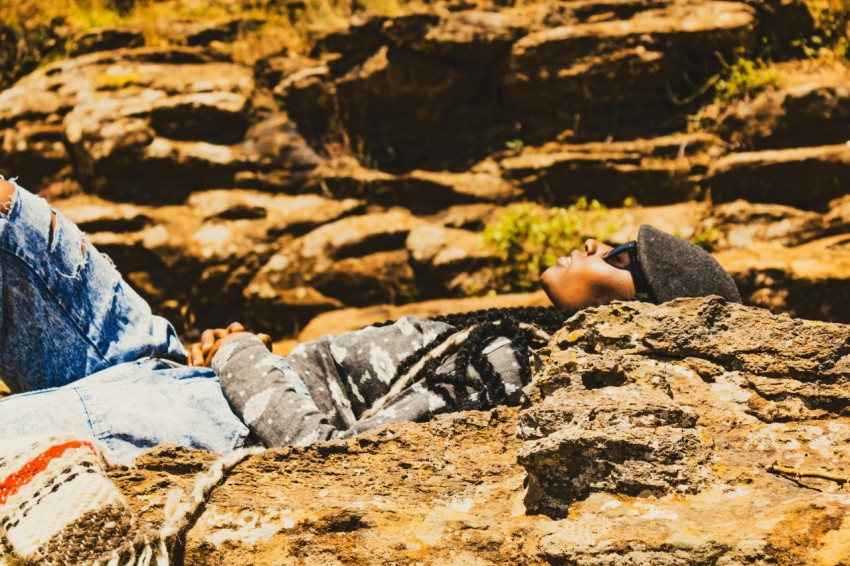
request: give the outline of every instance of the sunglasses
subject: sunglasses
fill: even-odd
[[[645,278],[638,258],[637,245],[636,241],[632,241],[616,247],[603,256],[603,260],[610,265],[619,269],[624,269],[630,272],[634,282],[636,293],[643,293],[652,296],[652,293]],[[622,254],[627,254],[628,262],[623,261]]]

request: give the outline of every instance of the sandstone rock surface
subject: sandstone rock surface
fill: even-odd
[[[526,388],[524,407],[445,415],[429,423],[388,425],[349,441],[267,451],[240,464],[214,492],[186,536],[181,558],[186,564],[407,563],[737,564],[844,565],[850,548],[850,496],[846,482],[827,479],[850,477],[850,326],[802,320],[709,298],[679,300],[660,306],[624,302],[587,310],[570,319],[545,350],[533,383]],[[163,448],[140,459],[135,469],[114,474],[142,518],[157,522],[170,487],[191,488],[192,477],[210,463],[206,454]]]
[[[275,23],[256,10],[236,18],[229,6],[212,18],[157,20],[149,30],[137,21],[72,33],[64,19],[23,31],[0,25],[0,79],[7,88],[0,93],[0,174],[11,175],[83,224],[91,240],[111,256],[134,287],[189,337],[207,325],[221,326],[236,319],[289,338],[317,315],[331,310],[480,294],[496,253],[481,246],[476,234],[501,206],[519,201],[566,206],[583,196],[611,207],[637,202],[641,207],[616,210],[598,220],[587,214],[577,231],[584,236],[607,234],[616,244],[634,238],[640,223],[653,224],[719,252],[749,248],[759,253],[727,261],[750,301],[793,314],[849,322],[850,312],[843,307],[844,263],[817,266],[818,276],[799,275],[799,246],[850,232],[850,207],[840,203],[848,181],[848,70],[840,58],[801,59],[791,47],[817,33],[817,11],[803,0],[730,2],[598,0],[577,3],[549,0],[529,4],[437,1],[412,14],[376,15],[358,9],[345,28],[309,32],[312,50],[274,52],[249,65],[228,47]],[[764,44],[787,59],[770,66],[776,80],[724,103],[712,90],[738,60],[759,59]],[[332,245],[310,248],[352,222],[373,223],[406,209],[408,228],[364,239],[364,248],[340,252]],[[173,46],[148,46],[151,31]],[[63,44],[69,47],[65,60],[50,59]],[[286,2],[290,16],[300,10],[300,2]],[[83,203],[95,204],[100,212],[78,210]]]
[[[181,202],[194,190],[233,187],[240,173],[248,171],[255,177],[264,170],[263,153],[274,161],[274,167],[286,176],[286,186],[303,182],[319,159],[285,122],[276,125],[278,143],[270,143],[271,133],[255,125],[281,115],[256,91],[251,69],[197,48],[154,49],[140,48],[96,52],[61,62],[32,74],[0,94],[0,126],[4,134],[4,172],[19,175],[34,189],[73,170],[76,180],[92,192],[115,199],[165,203]]]
[[[544,295],[446,300],[474,289],[479,267],[494,260],[475,235],[502,205],[521,200],[566,206],[582,195],[618,207],[627,196],[644,206],[613,211],[601,220],[614,242],[630,241],[644,221],[711,247],[739,284],[747,303],[806,318],[850,322],[847,174],[848,102],[846,61],[792,60],[776,65],[776,85],[713,111],[710,84],[738,55],[758,57],[764,44],[779,53],[816,32],[812,8],[801,0],[747,1],[592,0],[579,2],[438,2],[395,16],[355,15],[348,28],[316,37],[312,53],[275,53],[251,66],[232,60],[220,46],[263,23],[261,18],[174,21],[156,31],[177,47],[142,46],[146,35],[139,26],[103,28],[72,36],[62,18],[15,37],[5,21],[0,27],[0,85],[0,141],[0,172],[47,197],[86,231],[92,243],[109,253],[131,284],[186,334],[236,320],[304,340],[407,314],[432,315],[483,307],[547,303]],[[186,564],[328,563],[519,564],[846,564],[850,551],[849,495],[848,327],[790,318],[707,299],[657,306],[621,304],[586,311],[571,321],[546,350],[522,408],[445,416],[428,424],[395,424],[347,442],[272,451],[248,460],[229,474],[188,530],[174,560]],[[162,447],[141,459],[135,469],[114,472],[141,518],[159,522],[171,486],[187,491],[215,456]],[[67,60],[46,61],[65,47]],[[292,14],[304,5],[285,2]]]
[[[845,277],[850,267],[850,244],[846,235],[839,235],[812,241],[789,248],[779,248],[765,244],[753,246],[746,249],[732,250],[718,254],[718,259],[727,269],[735,274],[737,284],[742,293],[748,295],[747,301],[780,312],[824,320],[847,320],[848,290]]]
[[[623,114],[624,120],[620,127],[637,131],[644,125],[671,112],[670,89],[681,87],[682,73],[691,65],[704,64],[706,69],[719,63],[705,56],[709,53],[724,52],[731,44],[746,48],[756,40],[753,30],[754,14],[747,5],[719,2],[701,2],[690,4],[642,5],[640,10],[624,18],[605,18],[595,22],[593,18],[531,33],[516,42],[512,47],[503,81],[507,105],[516,112],[570,127],[578,115],[588,128],[611,127],[611,111]],[[616,88],[610,88],[613,76],[618,78]]]
[[[750,100],[736,104],[720,119],[719,130],[723,137],[734,144],[752,149],[774,149],[815,145],[839,144],[850,139],[848,120],[850,116],[850,91],[847,86],[848,70],[839,68],[817,73],[792,72],[781,78],[789,84],[778,90],[765,92]]]
[[[718,160],[709,171],[707,182],[714,198],[721,202],[740,198],[757,203],[776,203],[811,209],[823,209],[830,200],[845,195],[845,188],[850,180],[850,146],[844,144],[731,154]]]
[[[717,54],[749,49],[755,42],[756,12],[746,4],[729,2],[657,3],[628,2],[602,3],[589,2],[576,7],[552,6],[553,12],[544,14],[538,5],[495,13],[476,10],[444,11],[388,19],[376,18],[352,25],[347,34],[337,33],[320,41],[315,54],[323,58],[311,67],[290,73],[274,88],[310,140],[331,139],[340,123],[362,151],[382,167],[406,170],[461,164],[485,155],[512,139],[547,141],[567,130],[580,139],[604,139],[614,132],[628,139],[649,131],[674,132],[685,117],[670,92],[683,89],[683,74],[708,74],[721,67]],[[670,126],[655,128],[660,119]]]

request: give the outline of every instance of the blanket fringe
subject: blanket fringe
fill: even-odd
[[[0,519],[0,566],[15,566],[21,564],[116,566],[170,566],[176,542],[197,518],[212,492],[236,466],[251,456],[263,452],[263,448],[245,448],[217,458],[206,471],[197,476],[189,494],[175,488],[168,493],[160,527],[139,525],[118,488],[103,470],[106,462],[92,443],[71,438],[23,439],[7,449],[0,460]],[[58,520],[46,533],[43,524],[28,521],[27,511],[46,497],[36,498],[40,489],[53,484],[66,487],[65,491],[54,489],[46,493],[53,496],[54,513]],[[90,468],[90,473],[79,472]]]
[[[206,501],[216,487],[222,483],[228,473],[249,457],[264,452],[265,448],[257,447],[243,449],[221,457],[214,462],[206,473],[197,479],[188,497],[184,498],[184,493],[179,488],[171,490],[168,495],[164,509],[164,521],[158,533],[158,545],[155,566],[169,566],[170,562],[168,548],[170,543],[182,534],[184,530],[196,516],[201,507]],[[149,558],[144,562],[140,561],[138,566],[147,566],[151,563]],[[147,545],[146,552],[150,550],[150,545]]]

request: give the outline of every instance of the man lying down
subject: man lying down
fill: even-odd
[[[298,345],[287,358],[269,352],[269,337],[245,332],[240,324],[206,332],[187,354],[168,321],[153,315],[147,303],[125,283],[108,258],[98,253],[73,223],[12,181],[0,180],[0,377],[15,394],[0,401],[0,442],[24,436],[70,435],[99,441],[113,462],[128,464],[141,452],[162,442],[225,453],[255,442],[270,447],[348,437],[388,422],[425,421],[440,413],[518,403],[522,387],[531,379],[530,356],[535,346],[581,308],[615,300],[638,300],[660,303],[679,297],[719,295],[730,301],[741,302],[733,280],[709,254],[690,243],[644,224],[636,241],[614,247],[592,240],[544,272],[540,281],[554,307],[501,309],[429,319],[410,317]]]

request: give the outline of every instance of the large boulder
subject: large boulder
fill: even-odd
[[[847,475],[835,465],[844,458],[849,400],[844,390],[850,377],[844,349],[850,336],[847,326],[797,320],[708,298],[680,300],[654,307],[622,304],[587,310],[570,321],[553,339],[547,364],[530,390],[531,406],[519,416],[518,433],[527,440],[518,454],[530,477],[526,501],[531,510],[563,518],[562,528],[541,539],[541,549],[550,561],[612,563],[630,560],[673,564],[683,557],[688,563],[754,561],[758,562],[834,564],[845,542],[829,545],[846,523],[846,513],[830,506],[810,516],[811,500],[804,493],[815,487],[828,499],[841,489],[824,477]],[[822,519],[835,526],[815,528]]]
[[[721,68],[721,58],[716,54],[729,54],[736,49],[750,49],[756,40],[754,11],[744,4],[729,2],[647,4],[643,10],[621,19],[616,17],[577,22],[531,33],[513,44],[502,81],[506,106],[515,116],[523,117],[531,128],[549,136],[569,128],[579,135],[603,138],[615,133],[619,136],[644,130],[651,125],[655,131],[663,120],[673,128],[683,126],[683,105],[676,106],[676,92],[684,99],[695,89],[685,81],[699,81]]]
[[[718,253],[716,258],[734,277],[745,302],[795,316],[828,321],[850,322],[850,286],[847,281],[850,270],[850,251],[846,234],[812,240],[797,246],[783,247],[768,243],[764,243]]]
[[[740,199],[760,203],[775,203],[816,210],[823,210],[831,200],[844,195],[850,179],[850,146],[843,144],[837,145],[770,150],[730,154],[713,163],[705,181],[715,202],[725,202]]]
[[[457,13],[408,15],[388,20],[374,19],[350,29],[344,41],[336,34],[319,42],[318,51],[332,56],[328,63],[292,74],[277,88],[288,111],[311,138],[317,141],[342,134],[362,154],[382,165],[393,165],[405,168],[457,160],[459,155],[482,154],[489,136],[480,134],[492,121],[491,101],[496,97],[492,75],[500,57],[508,51],[513,40],[522,32],[506,14],[468,10]]]
[[[762,93],[755,97],[733,104],[719,120],[718,130],[722,137],[735,145],[751,149],[774,149],[807,146],[821,146],[842,143],[850,139],[850,93],[847,70],[842,68],[826,71],[819,69],[815,72],[803,72],[795,68],[779,75],[788,84],[783,88]]]
[[[252,456],[225,474],[189,526],[180,549],[183,561],[194,564],[300,563],[547,564],[719,564],[836,565],[846,562],[850,525],[846,487],[850,457],[849,327],[795,319],[710,298],[678,300],[661,306],[625,302],[586,310],[569,320],[544,351],[522,411],[507,408],[442,416],[429,423],[390,424],[350,440],[276,449]],[[133,469],[111,471],[140,520],[161,525],[166,506],[172,511],[181,491],[187,495],[214,459],[205,453],[161,447],[139,458]]]
[[[359,210],[362,203],[352,199],[332,200],[314,195],[277,195],[251,190],[232,189],[195,192],[184,205],[148,206],[114,203],[89,195],[79,195],[58,203],[59,209],[83,229],[93,244],[111,257],[124,276],[158,312],[168,315],[179,328],[194,323],[202,327],[219,326],[244,318],[244,291],[263,264],[287,242],[309,231]],[[329,306],[341,306],[332,300]]]
[[[410,231],[424,222],[403,209],[398,209],[349,217],[326,224],[294,240],[287,238],[279,242],[276,251],[258,271],[244,292],[247,303],[247,319],[261,329],[280,336],[298,329],[319,312],[344,305],[357,306],[379,303],[410,302],[416,295],[414,276],[404,244]],[[303,289],[314,308],[299,310],[298,316],[293,316],[288,297],[297,289]]]
[[[87,191],[116,199],[163,203],[181,202],[194,190],[241,186],[293,190],[305,182],[319,160],[261,91],[255,87],[252,69],[200,48],[142,48],[96,52],[57,63],[31,74],[0,94],[0,135],[9,158],[1,167],[4,174],[21,174],[30,188],[39,189],[59,174],[73,175]]]

